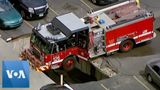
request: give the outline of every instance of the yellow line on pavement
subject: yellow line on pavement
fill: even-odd
[[[34,26],[30,24],[30,23],[25,20],[24,21],[29,27],[34,28]]]
[[[141,81],[135,76],[132,77],[136,80],[144,87],[148,90],[152,90],[149,88]]]

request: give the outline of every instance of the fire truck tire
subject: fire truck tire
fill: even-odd
[[[70,71],[75,68],[75,64],[77,59],[75,58],[77,57],[71,56],[67,57],[63,62],[63,69],[66,71]]]
[[[127,52],[131,50],[131,48],[132,50],[134,46],[134,42],[131,40],[127,40],[123,41],[120,45],[120,51],[123,52]]]

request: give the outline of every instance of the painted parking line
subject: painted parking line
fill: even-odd
[[[34,26],[30,24],[30,23],[25,20],[24,19],[24,23],[26,23],[29,27],[34,28]]]
[[[72,87],[67,84],[64,84],[64,86],[65,86],[70,90],[74,90]]]
[[[57,15],[59,15],[55,10],[50,7],[49,8],[50,10]]]
[[[137,81],[145,88],[147,89],[145,90],[152,90],[144,84],[144,83],[135,76],[132,77]]]
[[[9,42],[19,37],[20,36],[25,35],[27,34],[20,34],[22,35],[15,36],[11,36],[5,39],[3,39],[7,42]],[[34,28],[33,27],[30,23],[25,20],[23,20],[23,23],[28,24],[25,26],[29,26],[30,28]],[[18,31],[20,30],[22,29],[18,29]]]
[[[82,0],[80,0],[83,4],[87,6],[92,12],[93,10],[93,8],[92,8],[86,3]]]
[[[24,24],[25,22],[29,27],[33,28],[35,27],[28,22],[29,21],[24,20]],[[59,15],[57,12],[50,7],[49,8],[50,10],[57,15]]]
[[[11,41],[13,38],[9,37],[11,38],[7,38],[6,41],[7,42]]]
[[[111,90],[109,89],[102,84],[99,84],[106,90]]]

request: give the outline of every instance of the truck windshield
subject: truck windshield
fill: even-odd
[[[37,47],[42,51],[47,54],[51,53],[52,49],[50,48],[52,48],[52,44],[46,43],[39,37],[37,35],[33,34],[31,36],[31,41],[33,44],[33,45]]]

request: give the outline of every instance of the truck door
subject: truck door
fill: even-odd
[[[88,47],[89,39],[88,30],[83,30],[85,31],[82,31],[78,33],[78,41],[79,47],[84,48],[82,49],[87,49]]]
[[[88,53],[89,36],[88,30],[89,32],[88,28],[87,30],[85,30],[78,32],[78,47],[79,47],[78,51],[78,55],[80,58],[84,59],[85,57],[86,61],[89,56]],[[82,57],[83,57],[83,58],[82,58]]]

